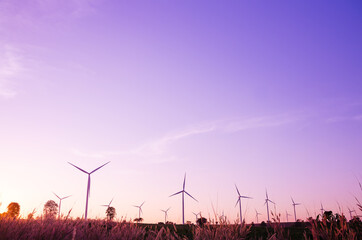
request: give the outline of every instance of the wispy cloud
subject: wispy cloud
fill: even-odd
[[[334,123],[348,121],[362,121],[362,114],[356,114],[358,115],[348,116],[339,116],[327,118],[326,122],[327,121],[329,123]]]
[[[140,160],[144,159],[145,161],[160,162],[173,160],[176,157],[169,154],[169,147],[179,141],[199,135],[214,132],[218,132],[222,134],[234,133],[236,132],[259,128],[276,127],[284,125],[292,122],[298,120],[298,118],[294,116],[284,115],[278,115],[276,116],[253,117],[249,118],[239,118],[224,120],[219,120],[202,123],[169,133],[164,136],[129,150],[119,151],[104,151],[92,153],[85,153],[79,150],[72,149],[72,153],[78,156],[85,157],[94,158],[119,157],[132,157]]]
[[[220,128],[227,132],[236,132],[241,131],[258,128],[271,127],[275,127],[287,124],[296,121],[299,117],[292,115],[282,114],[284,115],[264,116],[259,117],[241,118],[237,119],[233,121],[225,121]]]
[[[19,52],[19,50],[14,47],[9,45],[6,45],[1,48],[0,53],[0,97],[5,98],[11,98],[15,97],[17,93],[14,87],[15,83],[14,82],[15,77],[23,71],[24,69],[22,65],[22,58]]]
[[[0,3],[0,23],[1,25],[0,32],[10,31],[15,27],[23,27],[35,29],[39,29],[43,26],[51,24],[51,25],[68,23],[74,19],[80,18],[92,15],[96,12],[97,6],[103,2],[103,0],[68,0],[64,1],[52,0],[24,0],[20,3],[12,0],[2,0]]]
[[[45,14],[49,17],[51,16],[56,17],[65,17],[64,14],[68,17],[77,17],[75,18],[86,16],[95,13],[96,9],[96,5],[102,1],[98,0],[69,0],[65,1],[49,0],[35,0],[35,6]]]

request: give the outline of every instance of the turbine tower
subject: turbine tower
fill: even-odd
[[[86,200],[85,215],[85,220],[87,220],[88,205],[88,201],[90,193],[90,184],[91,180],[90,175],[98,170],[109,163],[110,163],[110,161],[106,163],[97,168],[90,172],[88,172],[69,162],[68,163],[76,168],[81,171],[87,174],[88,176],[87,192],[86,196]]]
[[[169,196],[170,197],[177,195],[181,193],[182,195],[182,223],[185,224],[184,217],[184,196],[185,192],[186,194],[197,202],[199,201],[197,200],[193,197],[187,192],[186,193],[185,188],[186,172],[184,176],[183,186],[183,190],[180,191]]]
[[[133,206],[139,209],[139,220],[141,217],[140,218],[141,214],[142,212],[143,214],[142,207],[145,202],[142,203],[142,204],[138,206],[134,205]]]
[[[162,210],[161,208],[162,213],[163,211],[165,215],[165,223],[166,225],[167,215],[168,217],[168,212],[170,208],[170,207],[166,210]]]
[[[256,215],[256,219],[257,223],[259,223],[258,216],[263,214],[259,213],[255,208]]]
[[[252,199],[251,197],[245,196],[241,196],[241,195],[236,185],[235,186],[237,191],[238,197],[238,199],[235,206],[236,207],[239,202],[240,219],[240,224],[244,223],[243,222],[242,213],[241,202],[242,198],[248,199]]]
[[[269,199],[268,194],[266,189],[266,197],[264,205],[266,204],[267,208],[268,224],[270,222],[269,213],[269,207],[268,203],[270,202],[274,204],[276,204],[274,202]]]
[[[296,215],[296,211],[295,206],[300,205],[300,203],[295,203],[292,197],[291,196],[292,204],[294,209],[295,223],[297,220]]]
[[[72,195],[67,196],[62,198],[58,196],[58,195],[53,192],[53,193],[59,200],[58,216],[59,220],[60,219],[61,213],[61,204],[62,200],[67,198],[71,196]]]

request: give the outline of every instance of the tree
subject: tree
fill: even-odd
[[[199,217],[201,218],[198,218],[196,222],[198,226],[202,227],[203,225],[207,223],[207,219],[203,217]]]
[[[113,207],[108,207],[106,211],[106,213],[107,219],[111,221],[115,216],[116,214],[116,209]]]
[[[44,217],[48,219],[54,219],[56,216],[58,212],[58,204],[54,201],[52,200],[48,200],[45,204],[43,210]]]
[[[7,216],[15,218],[16,216],[17,218],[20,212],[20,206],[19,204],[15,202],[11,202],[7,207]]]
[[[143,218],[135,218],[133,221],[138,223],[143,221]]]

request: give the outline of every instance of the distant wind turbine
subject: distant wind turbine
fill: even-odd
[[[161,208],[162,213],[163,211],[165,215],[165,225],[167,221],[166,222],[167,219],[169,209],[170,211],[170,206],[167,210],[162,210]]]
[[[219,218],[220,222],[225,222],[226,224],[226,216],[224,215],[224,211],[223,209],[222,214]]]
[[[356,215],[356,211],[354,210],[352,210],[348,208],[349,213],[350,215],[350,219],[353,219],[352,213],[354,212]]]
[[[268,203],[270,202],[274,204],[276,204],[274,202],[269,199],[268,194],[266,189],[266,197],[264,205],[266,204],[267,208],[268,224],[270,222],[269,213],[269,207]]]
[[[236,185],[235,186],[237,191],[238,197],[238,199],[235,205],[235,208],[239,202],[240,219],[240,224],[243,224],[242,212],[241,203],[242,198],[247,199],[253,199],[250,197],[246,196],[242,196],[239,191]]]
[[[201,212],[197,213],[192,212],[195,216],[196,220],[194,221],[197,222],[197,221],[198,217],[197,219],[198,215],[201,215]]]
[[[288,217],[289,216],[293,216],[286,211],[286,216],[287,222],[289,222]]]
[[[138,206],[134,205],[133,206],[139,209],[139,220],[141,217],[141,213],[143,213],[142,208],[142,207],[145,202],[142,203],[142,204]]]
[[[323,217],[325,209],[324,211],[324,209],[322,203],[321,204],[321,210],[320,208],[321,212],[321,217]]]
[[[90,172],[88,172],[69,162],[68,163],[76,168],[81,171],[87,174],[88,174],[88,179],[87,190],[86,199],[85,216],[85,220],[87,220],[88,205],[88,201],[90,193],[90,185],[91,181],[89,180],[91,180],[90,175],[98,170],[109,163],[110,163],[110,161],[106,163],[97,168]]]
[[[186,194],[197,202],[199,201],[197,200],[187,192],[186,193],[185,188],[186,172],[184,176],[183,186],[183,190],[180,191],[169,196],[170,197],[177,195],[181,193],[182,193],[182,223],[185,224],[184,217],[184,196],[185,192]]]
[[[62,200],[67,198],[71,196],[71,195],[64,197],[62,197],[62,198],[57,195],[57,194],[53,192],[53,193],[59,200],[58,216],[59,219],[61,215],[61,204]]]
[[[112,198],[112,199],[109,203],[108,205],[100,205],[102,206],[107,207],[107,210],[109,208],[114,198]]]
[[[309,219],[310,215],[309,210],[308,211],[307,207],[305,207],[306,212]]]
[[[295,223],[297,220],[296,215],[296,211],[295,206],[300,205],[300,203],[295,203],[292,197],[291,196],[292,204],[294,209]]]
[[[256,222],[259,223],[258,216],[263,214],[259,213],[255,208],[256,216]]]

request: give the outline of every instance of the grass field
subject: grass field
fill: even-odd
[[[279,222],[279,218],[277,216],[270,225],[262,224],[257,226],[245,224],[242,227],[238,224],[230,224],[224,223],[216,225],[206,224],[202,227],[194,225],[154,224],[139,224],[122,221],[123,222],[101,220],[63,219],[59,220],[53,219],[24,219],[5,217],[1,217],[0,222],[0,240],[11,239],[88,239],[144,239],[148,240],[157,239],[196,239],[194,240],[213,239],[283,239],[362,239],[362,223],[357,217],[351,221],[347,222],[345,216],[325,214],[322,219],[311,219],[307,222],[290,223],[286,226]]]

